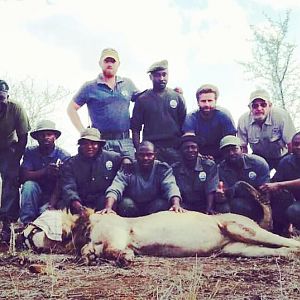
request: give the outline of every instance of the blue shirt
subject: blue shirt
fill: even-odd
[[[101,73],[98,78],[92,81],[85,83],[75,96],[74,95],[73,101],[80,106],[87,104],[89,115],[93,126],[103,133],[118,133],[128,131],[130,127],[130,118],[129,109],[130,101],[134,95],[139,92],[131,80],[127,78],[116,77],[116,85],[114,89],[111,89],[103,80],[103,76]]]
[[[236,135],[236,130],[232,120],[227,114],[219,110],[215,110],[210,118],[207,119],[203,117],[199,110],[193,112],[188,114],[186,118],[184,123],[183,128],[184,133],[189,132],[194,132],[199,139],[200,150],[201,154],[210,155],[216,158],[220,158],[221,154],[220,155],[219,145],[220,141],[224,136],[229,135]]]
[[[55,146],[55,149],[49,155],[45,156],[42,155],[39,150],[39,146],[35,146],[31,147],[27,147],[24,154],[23,161],[21,167],[24,169],[31,171],[37,171],[45,167],[51,163],[56,163],[59,158],[62,162],[71,156],[70,154],[59,147]],[[46,192],[52,193],[54,186],[54,182],[48,178],[44,178],[37,181],[40,185],[43,192],[48,193]]]

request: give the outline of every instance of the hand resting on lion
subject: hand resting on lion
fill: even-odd
[[[75,249],[77,253],[83,256],[90,265],[96,257],[114,260],[120,264],[125,265],[133,261],[135,255],[146,255],[168,257],[208,256],[214,253],[229,256],[258,257],[267,256],[287,256],[292,253],[300,253],[300,242],[293,239],[281,237],[261,228],[257,223],[246,217],[230,213],[215,215],[208,215],[196,212],[188,212],[179,214],[171,211],[166,211],[135,218],[126,218],[113,214],[99,214],[89,210],[84,218],[61,211],[49,211],[44,213],[55,214],[57,219],[61,219],[62,238],[55,241],[51,240],[44,230],[40,229],[32,233],[38,227],[32,223],[24,231],[25,242],[30,247],[40,251],[49,250],[57,246],[63,249]],[[44,216],[42,215],[37,221]]]

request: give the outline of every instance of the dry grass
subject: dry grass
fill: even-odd
[[[233,259],[217,257],[172,259],[149,257],[138,257],[131,268],[125,269],[117,268],[111,263],[104,263],[98,266],[90,267],[84,266],[73,257],[64,255],[35,255],[29,252],[23,252],[22,255],[16,256],[5,254],[0,255],[0,299],[141,299],[166,300],[173,299],[177,300],[214,299],[247,299],[251,300],[274,299],[300,299],[300,288],[298,271],[300,266],[299,258],[291,258]],[[29,271],[29,266],[34,263],[44,267],[45,272],[34,274]]]

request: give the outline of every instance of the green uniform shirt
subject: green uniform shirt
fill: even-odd
[[[7,105],[5,110],[0,112],[0,150],[3,150],[9,148],[13,142],[18,141],[18,137],[23,135],[29,132],[30,130],[29,120],[26,113],[20,104],[15,102],[7,101]]]

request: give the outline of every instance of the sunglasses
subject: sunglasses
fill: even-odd
[[[252,109],[256,109],[260,107],[259,106],[263,108],[266,108],[268,104],[266,103],[268,102],[263,102],[259,103],[252,103],[251,105]]]

